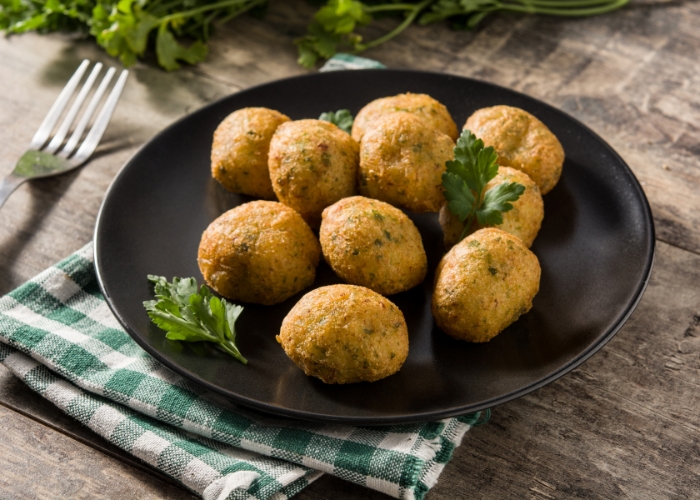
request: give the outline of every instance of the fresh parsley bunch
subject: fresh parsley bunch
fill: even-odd
[[[119,57],[125,66],[133,65],[138,58],[143,57],[149,47],[154,49],[160,66],[167,70],[179,69],[181,62],[193,64],[205,59],[208,51],[205,43],[210,36],[212,23],[222,23],[251,10],[258,12],[267,4],[267,0],[77,0],[0,0],[0,29],[9,33],[61,31],[77,32],[94,36],[96,40],[111,56]]]
[[[166,331],[167,339],[191,342],[205,341],[214,343],[223,350],[244,364],[248,364],[246,358],[242,356],[236,344],[235,322],[243,310],[243,307],[232,304],[213,295],[207,286],[202,285],[199,291],[194,278],[174,278],[170,284],[165,277],[149,275],[148,279],[154,283],[155,300],[143,302],[150,319],[159,327]]]
[[[149,49],[155,49],[159,64],[167,70],[179,69],[181,62],[193,64],[203,60],[207,54],[207,42],[213,25],[224,23],[247,12],[262,17],[269,0],[0,0],[0,29],[8,33],[64,31],[94,36],[99,44],[111,55],[120,58],[127,67],[144,56]],[[341,51],[358,53],[389,41],[414,23],[425,25],[449,19],[453,27],[470,29],[475,27],[489,14],[501,11],[567,16],[587,16],[608,12],[624,6],[630,0],[364,0],[331,0],[325,1],[309,0],[319,6],[307,30],[307,34],[295,41],[299,54],[299,64],[312,68],[319,59],[327,59]],[[395,16],[399,21],[384,34],[372,40],[365,40],[360,30],[380,17]]]
[[[335,112],[325,112],[320,115],[319,120],[327,121],[336,125],[342,130],[348,133],[351,133],[352,128],[354,121],[353,117],[349,110],[345,109],[342,109]]]
[[[449,19],[454,29],[473,29],[489,14],[502,11],[560,16],[590,16],[604,13],[623,7],[630,0],[367,0],[363,2],[356,0],[329,0],[316,13],[308,28],[306,35],[295,42],[298,48],[300,65],[312,68],[320,58],[328,59],[338,52],[358,53],[381,44],[395,37],[415,22],[425,25]],[[401,20],[393,28],[377,38],[365,41],[358,28],[371,24],[379,16],[394,16]]]
[[[517,182],[506,182],[484,192],[487,184],[498,174],[497,155],[493,147],[484,147],[484,143],[468,130],[464,129],[457,141],[454,151],[455,160],[445,162],[447,170],[442,176],[442,184],[450,211],[458,217],[465,227],[460,237],[460,241],[472,231],[475,222],[482,226],[493,226],[503,223],[502,213],[513,209],[511,202],[517,201],[526,188]]]

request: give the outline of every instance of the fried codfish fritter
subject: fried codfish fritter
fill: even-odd
[[[412,114],[404,112],[397,112],[380,117],[362,139],[360,151],[359,185],[360,193],[364,196],[381,200],[400,208],[415,212],[438,212],[445,201],[442,186],[442,175],[446,170],[445,161],[453,159],[454,143],[450,137],[429,127],[426,123]]]
[[[497,176],[486,185],[486,192],[505,182],[509,183],[516,182],[524,186],[525,190],[518,200],[512,203],[513,208],[509,211],[502,213],[503,222],[495,227],[520,238],[527,247],[531,247],[540,229],[544,216],[544,204],[537,184],[523,172],[509,167],[500,167]],[[446,202],[440,210],[439,218],[440,224],[443,230],[445,247],[449,249],[458,242],[465,225],[449,209]],[[481,229],[480,225],[475,229]]]
[[[279,200],[299,212],[312,227],[319,227],[323,209],[342,198],[356,194],[356,182],[359,146],[350,136],[335,125],[325,121],[307,119],[283,123],[274,134],[270,144],[269,167],[273,188]]]
[[[349,283],[367,287],[383,295],[390,295],[410,289],[422,282],[427,271],[427,260],[420,234],[411,220],[400,210],[386,203],[360,196],[340,200],[324,210],[320,231],[320,240],[323,254],[325,259],[338,276]]]
[[[464,127],[483,140],[486,146],[493,146],[498,156],[499,165],[511,167],[523,171],[537,183],[543,195],[553,189],[560,177],[565,156],[564,151],[558,139],[539,119],[524,110],[509,106],[502,105],[478,110],[469,117]]]
[[[411,113],[424,121],[429,128],[440,131],[455,141],[459,135],[456,124],[445,106],[427,94],[418,94],[406,93],[394,96],[377,99],[369,103],[359,111],[354,121],[352,131],[352,137],[359,142],[367,131],[372,128],[378,119],[387,114],[401,111]]]
[[[533,299],[539,289],[541,270],[537,257],[518,238],[497,228],[485,228],[472,234],[453,247],[443,258],[438,265],[432,302],[432,313],[439,328],[455,338],[475,342],[487,342],[520,317],[531,309]]]
[[[203,233],[198,252],[198,264],[207,284],[222,295],[233,300],[270,305],[281,302],[312,284],[315,278],[315,270],[320,258],[320,245],[310,228],[298,213],[281,203],[265,201],[253,201],[239,206],[225,213],[211,223]]]
[[[408,335],[407,326],[402,313],[391,301],[367,288],[350,285],[333,285],[316,289],[304,295],[284,319],[277,339],[291,360],[301,368],[307,375],[316,377],[329,384],[342,384],[366,381],[372,382],[396,373],[401,367],[408,355]]]
[[[287,116],[272,109],[251,107],[238,110],[226,117],[215,130],[211,158],[212,176],[229,191],[267,199],[275,199],[275,194],[272,188],[268,167],[268,154],[271,137],[279,125],[290,120]]]

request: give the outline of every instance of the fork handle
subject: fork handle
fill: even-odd
[[[20,185],[27,180],[27,177],[19,176],[13,173],[11,173],[0,182],[0,207],[2,207],[5,202],[12,192]]]

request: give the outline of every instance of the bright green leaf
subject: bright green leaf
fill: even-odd
[[[444,172],[442,178],[442,182],[445,196],[448,201],[448,208],[458,217],[461,222],[465,221],[472,211],[475,201],[474,196],[466,184],[462,177],[454,173],[448,172]]]
[[[477,212],[477,219],[480,225],[485,226],[490,226],[502,224],[502,214],[509,211],[514,207],[511,203],[518,200],[525,190],[524,186],[516,182],[508,183],[504,182],[486,191],[482,206]]]
[[[344,109],[333,112],[324,112],[319,116],[319,120],[327,121],[334,124],[347,133],[351,132],[354,121],[353,117],[349,110]]]
[[[147,301],[143,303],[148,315],[156,325],[167,332],[167,339],[194,342],[206,341],[215,343],[223,350],[245,364],[247,360],[242,356],[235,343],[235,323],[243,309],[213,295],[205,284],[198,290],[194,278],[181,279],[176,277],[171,284],[164,277],[149,275],[148,279],[154,283],[155,300]]]
[[[178,69],[180,66],[177,61],[181,60],[190,64],[194,64],[205,59],[207,54],[207,46],[200,41],[193,42],[189,47],[185,47],[178,43],[173,34],[163,25],[162,25],[158,32],[156,43],[156,52],[159,63],[163,68],[169,71]]]
[[[464,237],[473,226],[474,218],[482,226],[502,224],[502,213],[512,209],[512,202],[516,201],[524,191],[524,187],[517,183],[503,183],[487,191],[485,186],[498,174],[497,155],[493,147],[484,147],[484,143],[468,130],[464,130],[458,139],[454,151],[455,160],[446,162],[446,171],[442,177],[442,183],[449,210],[465,225]]]

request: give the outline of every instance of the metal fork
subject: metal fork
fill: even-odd
[[[59,150],[69,132],[102,68],[101,62],[95,65],[50,141],[50,136],[79,85],[91,62],[86,59],[80,65],[63,89],[33,138],[28,149],[18,161],[13,171],[0,182],[0,208],[17,187],[29,179],[53,176],[72,170],[86,162],[95,150],[111,118],[127,79],[129,71],[123,70],[95,121],[82,142],[83,136],[91,119],[98,107],[115,73],[115,68],[109,68],[98,87],[70,137],[63,147]]]

